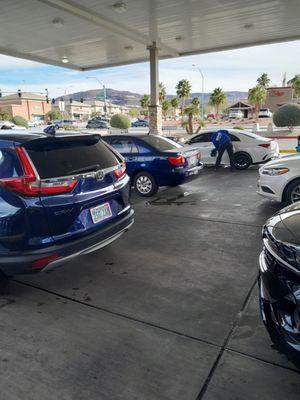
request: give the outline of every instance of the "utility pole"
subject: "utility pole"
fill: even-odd
[[[99,84],[100,85],[101,85],[103,89],[104,105],[104,114],[106,118],[107,116],[107,103],[106,92],[106,88],[105,84],[104,84],[96,77],[86,77],[86,79],[95,79]]]

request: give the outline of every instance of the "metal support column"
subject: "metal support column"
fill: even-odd
[[[162,134],[162,118],[161,105],[159,105],[159,69],[158,60],[159,62],[158,53],[159,50],[155,42],[150,46],[148,46],[149,53],[150,57],[150,86],[151,90],[149,112],[149,134]]]

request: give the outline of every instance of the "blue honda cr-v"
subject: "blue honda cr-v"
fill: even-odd
[[[111,150],[101,139],[99,135],[75,135],[51,137],[42,134],[12,133],[0,135],[0,274],[2,278],[22,273],[31,273],[59,265],[79,255],[93,251],[111,242],[128,229],[133,222],[133,213],[129,201],[129,178],[125,172],[125,163],[119,154]]]

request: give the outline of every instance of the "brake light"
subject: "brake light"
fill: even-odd
[[[172,164],[176,166],[181,166],[186,164],[186,160],[184,156],[180,155],[176,157],[168,157],[167,160]]]
[[[38,259],[32,262],[31,265],[36,268],[43,268],[51,262],[56,260],[60,258],[61,257],[57,254],[54,254],[52,255]]]
[[[118,169],[115,170],[114,173],[117,178],[118,179],[122,178],[121,177],[125,175],[126,171],[126,163],[124,162],[120,165],[119,165]]]
[[[17,193],[23,195],[28,196],[51,195],[66,193],[72,191],[76,184],[77,184],[77,180],[72,178],[54,179],[40,180],[31,163],[29,159],[25,150],[21,147],[17,147],[16,149],[24,174],[22,177],[12,178],[8,178],[0,179],[0,186]]]
[[[263,144],[259,144],[258,146],[265,148],[266,148],[270,147],[270,143],[265,143]]]

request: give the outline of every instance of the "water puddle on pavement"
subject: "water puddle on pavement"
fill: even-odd
[[[157,206],[166,205],[172,206],[173,205],[177,206],[188,205],[196,205],[196,201],[191,200],[185,201],[180,201],[178,200],[186,198],[189,196],[194,193],[188,192],[183,192],[181,193],[180,193],[164,197],[158,197],[153,200],[146,202],[147,205]]]

